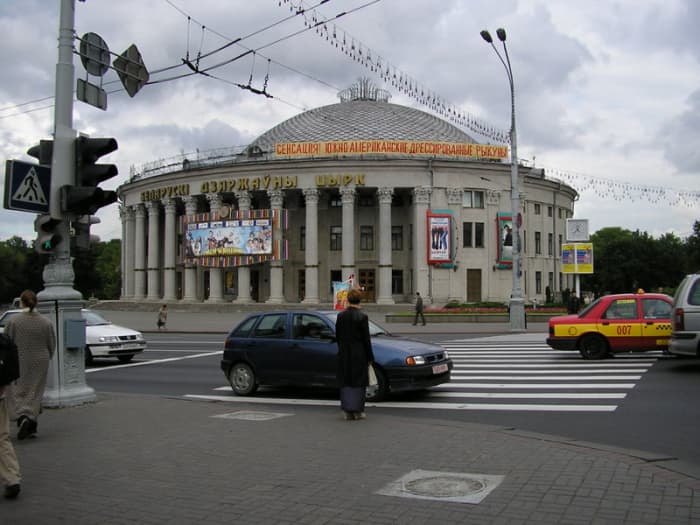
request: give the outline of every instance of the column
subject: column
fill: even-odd
[[[160,298],[160,253],[161,249],[160,242],[160,203],[157,201],[150,201],[145,204],[148,211],[148,229],[149,233],[148,240],[148,253],[147,257],[148,265],[148,291],[147,300],[158,301]]]
[[[223,269],[219,267],[211,267],[209,270],[209,296],[206,302],[211,302],[218,303],[224,301],[223,294]],[[210,193],[205,196],[209,202],[210,214],[218,214],[222,204],[222,199],[220,194],[216,193]]]
[[[266,302],[274,304],[279,304],[284,302],[283,260],[274,260],[270,262],[270,295]],[[281,244],[282,238],[282,224],[280,214],[283,207],[284,195],[283,191],[279,189],[274,189],[267,192],[270,199],[271,207],[273,214],[277,212],[278,220],[273,222],[273,246],[277,246]]]
[[[319,297],[319,282],[318,269],[319,265],[318,254],[318,212],[319,190],[315,188],[302,189],[305,199],[305,208],[306,212],[305,221],[305,294],[302,303],[307,304],[318,304],[320,300]]]
[[[250,270],[248,266],[238,266],[238,294],[237,299],[233,302],[245,304],[253,302],[252,301],[250,290]],[[245,190],[236,191],[238,203],[238,209],[241,211],[250,211],[251,199],[249,191]]]
[[[455,244],[450,247],[454,255],[453,266],[454,271],[450,273],[450,285],[448,289],[448,302],[453,301],[461,302],[462,293],[466,288],[466,272],[457,273],[458,261],[458,256],[460,249],[455,238],[451,241]],[[446,191],[448,204],[452,210],[456,210],[455,216],[459,218],[459,211],[461,208],[463,200],[463,189],[459,188],[447,188]]]
[[[341,259],[342,279],[345,281],[353,274],[356,283],[358,282],[355,267],[355,230],[354,211],[355,187],[342,187],[340,191],[342,203],[342,252]]]
[[[193,302],[197,301],[197,266],[186,262],[184,280],[184,292],[182,300],[184,302]],[[186,211],[186,215],[190,216],[197,214],[197,198],[191,195],[184,197]]]
[[[414,199],[413,236],[413,257],[414,279],[414,291],[420,293],[426,303],[430,302],[429,270],[427,262],[427,243],[426,239],[427,225],[427,213],[430,202],[431,188],[428,186],[416,187],[413,192]]]
[[[177,283],[176,266],[177,243],[176,208],[176,198],[167,197],[161,200],[165,213],[164,228],[164,286],[163,301],[170,302],[177,300],[176,281]]]
[[[146,261],[145,242],[146,232],[145,230],[146,226],[145,222],[146,214],[145,208],[143,204],[138,204],[134,206],[135,220],[135,237],[134,260],[134,293],[133,297],[136,301],[146,298],[146,285],[145,281]]]
[[[377,304],[394,304],[392,293],[392,241],[391,230],[392,226],[391,217],[391,206],[393,194],[393,188],[384,187],[378,189],[379,211],[379,287],[377,300]]]
[[[120,215],[122,219],[121,271],[122,283],[121,299],[132,299],[134,295],[134,257],[135,237],[134,239],[135,227],[134,221],[135,219],[133,207],[129,206],[120,205]]]

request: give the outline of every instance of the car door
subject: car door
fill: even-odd
[[[643,320],[641,325],[643,342],[646,349],[664,349],[668,347],[672,329],[671,318],[672,304],[659,298],[642,298],[641,302],[642,306]]]
[[[293,313],[292,317],[293,337],[290,350],[293,368],[299,385],[334,386],[336,383],[337,357],[337,345],[334,338],[334,331],[325,317],[310,313]]]
[[[293,374],[290,373],[290,365],[292,361],[289,354],[288,313],[284,312],[263,314],[251,332],[244,344],[247,353],[256,370],[261,383],[270,383],[288,384],[292,383]]]
[[[611,301],[607,308],[603,313],[598,323],[598,331],[608,339],[612,351],[625,351],[639,349],[644,346],[640,319],[638,309],[638,302],[636,298],[621,298]]]

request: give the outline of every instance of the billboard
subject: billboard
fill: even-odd
[[[208,267],[234,267],[255,264],[273,260],[286,260],[287,245],[284,239],[273,240],[273,229],[277,227],[283,230],[287,228],[287,210],[249,210],[247,211],[235,211],[225,218],[216,213],[205,213],[183,217],[183,252],[185,263]]]
[[[428,211],[427,216],[427,240],[428,264],[434,264],[451,263],[453,260],[452,252],[453,254],[452,215],[449,213],[436,213]]]
[[[593,243],[568,243],[562,245],[562,273],[569,274],[593,274]]]
[[[496,220],[497,249],[496,266],[499,268],[512,268],[513,254],[513,244],[514,240],[513,235],[512,213],[498,212]]]

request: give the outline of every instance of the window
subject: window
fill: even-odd
[[[473,222],[463,222],[463,236],[462,234],[463,242],[463,247],[472,247],[473,245],[472,236]]]
[[[392,246],[393,251],[403,251],[403,226],[392,226],[391,240]]]
[[[611,303],[602,317],[606,319],[637,319],[637,303],[635,300],[623,299],[621,300],[616,300]]]
[[[392,270],[392,294],[403,294],[403,270]]]
[[[527,234],[525,230],[523,230],[521,231],[522,241],[522,248],[521,253],[526,253],[527,249]]]
[[[554,274],[553,272],[549,272],[548,275],[548,285],[550,289],[550,292],[553,292],[554,288]]]
[[[670,318],[672,308],[670,304],[660,299],[642,299],[642,306],[645,319],[649,319]]]
[[[475,239],[474,246],[477,248],[484,248],[484,223],[478,222],[475,225]]]
[[[330,231],[330,250],[335,251],[340,251],[342,248],[342,226],[331,226]]]
[[[558,236],[558,255],[561,255],[563,240],[563,236],[564,235],[560,234]]]
[[[358,197],[358,205],[364,207],[374,207],[375,205],[375,200],[373,195],[369,194],[360,194]]]
[[[293,317],[293,321],[292,325],[294,330],[293,335],[294,339],[306,339],[317,340],[331,337],[332,333],[325,322],[318,316],[307,314],[295,314]]]
[[[536,294],[541,294],[542,292],[542,272],[540,271],[536,271],[535,274],[535,278],[536,284],[535,282],[536,288]]]
[[[561,219],[562,217],[562,208],[558,208],[558,218]]]
[[[534,206],[534,214],[536,215],[540,215],[541,213],[541,206],[539,203],[535,203]]]
[[[539,256],[542,252],[541,245],[541,232],[535,232],[535,254]]]
[[[232,334],[233,337],[248,337],[253,326],[258,319],[258,317],[252,317],[239,326]]]
[[[484,191],[468,190],[463,190],[463,207],[468,208],[484,208]]]
[[[342,200],[340,196],[339,195],[335,195],[330,197],[329,202],[329,206],[332,207],[342,207]]]
[[[305,251],[305,241],[306,227],[301,225],[300,230],[300,238],[299,247],[300,251]]]
[[[554,246],[553,237],[553,233],[548,233],[548,255],[551,256],[553,255]]]
[[[272,314],[263,316],[260,322],[255,329],[253,333],[253,337],[268,338],[284,338],[286,334],[286,325],[287,313],[282,313],[280,314]]]
[[[374,250],[373,243],[373,226],[360,226],[360,250],[369,251]]]
[[[547,209],[547,213],[548,217],[553,217],[553,208],[552,206],[548,206]]]

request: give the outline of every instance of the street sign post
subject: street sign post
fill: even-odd
[[[51,176],[51,167],[14,160],[8,160],[6,164],[4,203],[6,209],[36,213],[48,213],[50,204]]]

